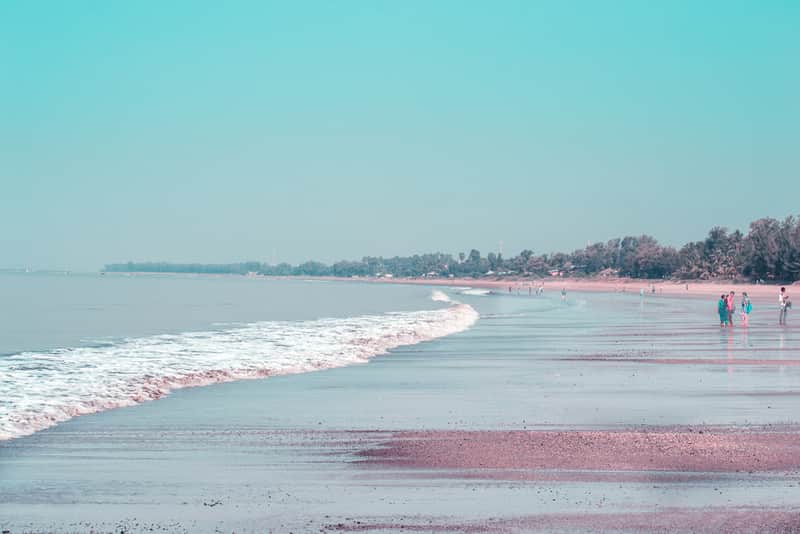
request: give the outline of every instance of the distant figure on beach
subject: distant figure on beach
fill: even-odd
[[[734,300],[735,292],[731,290],[726,299],[727,317],[729,326],[733,327],[733,317],[735,313],[735,302]]]
[[[645,292],[644,288],[641,288],[640,291],[640,298],[643,298],[644,296],[644,290]]]
[[[566,288],[562,288],[561,295],[561,300],[564,301],[566,300],[566,294],[567,296]]]
[[[656,293],[656,289],[655,284],[652,284],[651,287],[651,293],[654,294]]]
[[[728,316],[727,309],[727,302],[726,295],[722,294],[718,302],[718,312],[720,320],[720,327],[724,328],[727,324],[728,319],[727,314]]]
[[[746,291],[742,293],[741,307],[741,317],[743,326],[748,326],[749,315],[752,310],[752,304]]]
[[[512,292],[512,286],[509,286],[508,291],[510,295]]]
[[[787,312],[791,307],[791,302],[787,293],[786,292],[786,288],[782,286],[779,296],[779,325],[786,325]]]

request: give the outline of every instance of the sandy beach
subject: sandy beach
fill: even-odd
[[[379,449],[365,451],[363,455],[368,463],[389,467],[398,466],[426,469],[478,470],[478,475],[490,476],[495,472],[500,480],[508,475],[508,470],[518,470],[521,476],[549,471],[567,474],[567,480],[582,472],[678,472],[683,473],[754,472],[795,472],[800,470],[800,446],[796,429],[787,430],[778,427],[769,432],[726,431],[712,428],[666,429],[657,428],[637,431],[591,431],[437,432],[399,433]]]
[[[795,326],[780,327],[769,303],[757,304],[749,328],[719,329],[711,300],[698,292],[686,294],[622,292],[570,289],[565,303],[549,283],[543,297],[499,290],[494,294],[474,294],[462,288],[478,286],[461,280],[439,290],[481,314],[476,324],[464,331],[415,345],[401,345],[365,363],[319,371],[176,390],[156,401],[79,417],[28,436],[0,443],[0,527],[11,532],[608,532],[796,532],[800,527],[800,425],[797,416],[800,341]],[[389,303],[408,294],[408,308],[434,288],[323,281],[296,285],[312,297],[330,289],[335,300],[349,287],[363,297],[384,295]],[[209,279],[212,284],[240,284],[243,292],[262,280]]]
[[[327,280],[418,285],[452,287],[467,287],[487,289],[500,293],[517,293],[526,293],[531,286],[534,290],[542,284],[547,292],[560,292],[563,288],[568,291],[614,293],[633,293],[638,295],[641,289],[650,295],[655,287],[655,294],[667,296],[707,298],[713,298],[730,291],[735,291],[738,296],[745,292],[753,299],[765,303],[776,303],[781,286],[780,284],[766,284],[744,283],[737,281],[726,282],[718,281],[689,281],[657,280],[622,278],[575,278],[569,277],[519,278],[511,277],[499,279],[483,278],[355,278],[318,277]],[[784,285],[790,295],[800,294],[800,284]]]

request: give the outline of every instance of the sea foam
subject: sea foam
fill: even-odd
[[[473,288],[467,288],[460,292],[461,294],[474,296],[487,296],[491,294],[491,290],[487,289]]]
[[[306,372],[360,363],[397,347],[419,343],[466,330],[478,319],[478,313],[468,305],[452,301],[443,292],[435,291],[431,299],[450,304],[442,309],[304,321],[273,321],[252,323],[221,330],[180,333],[128,339],[107,346],[69,348],[46,352],[26,352],[0,358],[0,441],[30,434],[77,416],[158,399],[175,389],[239,380]]]

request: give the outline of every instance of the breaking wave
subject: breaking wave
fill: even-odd
[[[489,289],[469,288],[462,290],[460,294],[475,296],[485,296],[489,295],[493,292]]]
[[[448,295],[443,292],[439,290],[433,290],[431,297],[432,301],[441,302],[451,303],[453,302]]]
[[[0,441],[31,434],[74,417],[161,398],[176,389],[239,380],[307,372],[359,363],[398,347],[415,344],[466,330],[478,319],[478,313],[468,305],[452,301],[443,293],[435,290],[432,299],[451,304],[443,309],[305,321],[272,321],[251,323],[227,329],[133,338],[102,346],[61,349],[49,352],[26,352],[0,358]]]

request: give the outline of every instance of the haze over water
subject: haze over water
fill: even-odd
[[[415,0],[377,3],[241,2],[34,3],[12,0],[0,3],[0,182],[5,186],[0,201],[0,267],[96,270],[106,263],[132,260],[219,263],[248,260],[296,263],[437,252],[498,251],[515,254],[527,248],[539,253],[566,251],[618,236],[648,234],[673,247],[700,238],[715,225],[743,230],[759,217],[783,218],[797,210],[800,124],[797,26],[800,6],[792,1],[738,2],[537,2],[509,0],[499,4]]]

